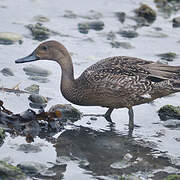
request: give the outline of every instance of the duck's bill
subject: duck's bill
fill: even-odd
[[[15,63],[23,63],[35,61],[39,60],[39,57],[36,56],[34,52],[28,56],[26,56],[26,57],[15,60]]]

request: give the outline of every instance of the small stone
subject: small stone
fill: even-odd
[[[142,17],[146,19],[148,21],[146,22],[153,23],[151,22],[155,21],[156,17],[156,13],[152,8],[145,4],[142,4],[139,8],[135,10],[135,12],[138,17]]]
[[[14,76],[14,74],[10,68],[3,68],[1,71],[1,72],[3,75],[8,77],[9,76]]]
[[[74,12],[70,10],[66,10],[64,15],[63,16],[63,17],[73,19],[77,18],[77,16]]]
[[[87,168],[88,167],[90,163],[86,160],[80,160],[79,163],[79,167],[83,168]]]
[[[1,161],[0,162],[0,179],[5,180],[25,180],[26,178],[25,174],[21,171],[21,169],[8,163]]]
[[[122,37],[132,38],[136,38],[138,35],[138,33],[134,31],[130,30],[122,30],[116,33],[120,34]]]
[[[122,169],[130,167],[130,166],[133,164],[127,161],[123,160],[122,161],[116,162],[111,164],[110,167],[114,169]]]
[[[16,166],[18,167],[26,174],[32,175],[32,174],[34,175],[40,173],[40,172],[45,170],[47,167],[47,166],[41,163],[30,161],[25,161],[27,162],[22,162]]]
[[[180,27],[180,17],[175,17],[177,18],[173,18],[173,27]]]
[[[156,56],[161,57],[162,60],[171,61],[173,61],[176,57],[177,59],[177,54],[173,52],[167,52],[169,53],[165,53],[159,54]]]
[[[134,157],[129,153],[127,153],[124,157],[125,160],[129,161]]]
[[[25,90],[32,93],[38,94],[39,92],[39,85],[35,84],[33,84],[30,86],[25,88],[24,90]]]
[[[48,83],[50,80],[48,78],[39,76],[29,76],[28,80],[29,79],[33,81],[35,81],[41,83]]]
[[[178,120],[170,119],[168,120],[163,122],[163,124],[165,127],[174,128],[179,127],[180,125],[180,121]]]
[[[23,68],[24,72],[25,70],[26,75],[31,76],[38,76],[47,77],[52,73],[50,71],[34,65],[30,65]]]
[[[180,106],[166,105],[162,107],[158,110],[158,114],[161,120],[164,121],[168,120],[169,119],[180,119]]]
[[[118,19],[121,23],[124,23],[126,16],[125,12],[116,12],[115,14]]]
[[[45,97],[37,94],[31,94],[28,98],[31,102],[41,104],[46,104],[48,101],[49,100]]]
[[[34,25],[30,24],[25,26],[31,31],[33,38],[33,39],[41,41],[45,40],[49,38],[51,34],[50,30],[44,26],[40,23],[38,23]]]
[[[104,27],[104,22],[102,21],[90,21],[92,22],[87,22],[79,23],[78,26],[79,32],[82,33],[87,34],[90,28],[91,29],[98,31],[102,30]]]
[[[58,111],[61,112],[62,116],[62,119],[64,119],[77,120],[81,118],[82,114],[82,113],[71,105],[69,104],[63,104],[65,105],[61,104],[59,104],[52,106],[49,110],[49,112],[54,112]]]
[[[33,19],[34,21],[41,22],[49,22],[50,21],[47,17],[40,15],[36,15],[38,16],[34,16]]]
[[[26,144],[23,144],[19,145],[20,146],[16,149],[19,151],[23,151],[25,153],[36,153],[42,151],[40,147],[38,145]]]
[[[97,119],[97,117],[91,117],[90,120],[96,121]]]
[[[130,49],[135,48],[128,42],[123,42],[113,41],[110,43],[112,46],[112,48],[120,48],[121,47],[125,49]]]
[[[147,31],[145,35],[145,36],[153,38],[164,38],[168,37],[168,35],[164,33],[156,31]]]
[[[0,44],[7,45],[13,44],[17,42],[22,43],[22,41],[23,37],[20,35],[16,33],[8,32],[0,32]]]

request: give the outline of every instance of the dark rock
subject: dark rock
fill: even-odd
[[[162,107],[158,110],[158,114],[161,120],[164,121],[168,120],[169,119],[180,119],[180,106],[166,105]]]
[[[110,43],[112,46],[112,48],[120,48],[121,47],[125,49],[130,49],[134,48],[130,43],[126,42],[123,42],[113,41]]]
[[[25,90],[29,92],[38,94],[39,92],[39,85],[33,84],[30,86],[25,88],[24,90]]]
[[[25,153],[36,153],[42,151],[40,147],[38,145],[26,144],[23,144],[19,145],[20,146],[16,149],[19,151],[23,151]]]
[[[10,68],[3,68],[1,71],[1,73],[5,76],[14,76],[14,74]]]
[[[36,117],[36,113],[30,109],[27,110],[20,114],[20,115],[22,119],[22,122],[24,119],[25,122],[34,120]]]
[[[138,35],[138,33],[134,31],[130,30],[121,30],[116,33],[120,34],[122,37],[132,38],[136,38]]]
[[[28,161],[24,162],[22,162],[16,166],[19,167],[24,173],[33,176],[31,175],[35,175],[39,173],[47,168],[44,164],[36,162]]]
[[[25,180],[26,178],[25,174],[17,167],[2,161],[0,161],[0,179],[3,180]]]
[[[145,4],[142,4],[139,8],[135,10],[135,12],[138,17],[142,17],[146,19],[148,21],[146,22],[153,23],[151,22],[155,21],[156,17],[156,13],[152,8]]]
[[[98,31],[102,30],[104,27],[104,22],[102,21],[90,21],[92,22],[87,22],[79,23],[78,26],[79,32],[82,33],[87,34],[90,28],[91,29]]]
[[[123,12],[116,12],[115,14],[118,19],[121,23],[124,23],[126,16],[127,15]]]
[[[169,53],[165,53],[159,54],[156,56],[161,57],[162,60],[171,61],[173,61],[177,56],[177,54],[172,52],[167,52]]]
[[[0,144],[2,144],[2,143],[5,138],[6,137],[5,132],[1,127],[0,129]]]
[[[180,27],[180,17],[175,17],[177,18],[173,18],[173,27]]]
[[[45,40],[49,38],[51,34],[50,30],[44,26],[40,23],[38,23],[34,25],[30,24],[26,26],[31,32],[33,37],[33,39],[41,41]]]
[[[31,94],[28,98],[31,102],[41,104],[46,104],[48,101],[49,100],[45,97],[37,94]]]
[[[62,115],[62,119],[64,119],[77,120],[81,118],[82,114],[82,113],[71,105],[69,104],[63,104],[65,105],[61,104],[59,104],[52,106],[49,110],[49,112],[53,112],[58,113],[59,111]]]
[[[8,32],[0,32],[0,44],[7,45],[13,44],[17,42],[19,42],[21,45],[23,37],[20,35],[16,33]]]

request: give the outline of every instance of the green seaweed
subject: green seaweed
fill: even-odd
[[[168,177],[164,178],[164,180],[180,180],[180,175],[175,175],[177,174],[173,175],[169,175]]]

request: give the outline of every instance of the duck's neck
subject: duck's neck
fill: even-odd
[[[75,81],[74,76],[74,71],[71,56],[70,58],[70,54],[68,57],[67,55],[63,61],[62,60],[61,58],[61,62],[61,64],[60,61],[56,61],[60,64],[62,71],[61,82],[61,87],[60,85],[61,91],[63,95],[67,100],[71,101],[70,97],[72,92],[74,88]],[[64,63],[62,63],[62,62],[66,62]]]

